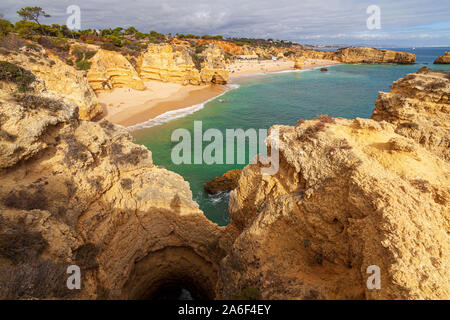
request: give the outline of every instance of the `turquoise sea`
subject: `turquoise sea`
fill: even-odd
[[[415,53],[417,57],[415,65],[369,65],[363,64],[330,66],[327,73],[318,70],[278,73],[247,77],[232,80],[238,87],[211,101],[191,109],[198,111],[153,127],[132,131],[136,143],[143,144],[152,151],[154,163],[181,174],[190,184],[194,199],[208,218],[220,225],[229,224],[228,203],[228,194],[213,196],[207,195],[203,189],[203,184],[231,169],[244,167],[244,165],[208,165],[204,164],[176,165],[171,162],[171,149],[178,142],[171,142],[171,133],[178,128],[184,128],[193,133],[194,121],[202,121],[203,131],[210,128],[217,128],[225,135],[225,129],[249,128],[266,129],[275,124],[294,125],[299,118],[311,119],[321,114],[327,114],[334,117],[352,118],[357,117],[370,117],[379,91],[388,91],[392,82],[408,74],[416,71],[425,65],[431,68],[450,71],[450,65],[432,65],[435,58],[450,49],[442,47],[435,48],[395,48],[395,50]],[[222,104],[219,99],[227,101]],[[204,147],[210,143],[203,143]]]

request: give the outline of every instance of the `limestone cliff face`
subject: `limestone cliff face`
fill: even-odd
[[[220,46],[216,45],[207,47],[202,53],[204,60],[201,65],[201,69],[200,76],[202,82],[205,83],[222,84],[226,84],[229,80],[229,73],[226,68],[226,64],[224,58],[224,51]]]
[[[209,194],[215,194],[222,191],[230,191],[236,188],[238,184],[242,170],[240,169],[234,169],[224,173],[221,177],[217,177],[210,181],[204,184],[204,190]]]
[[[107,122],[97,123],[79,120],[75,104],[59,100],[51,92],[35,93],[33,106],[22,99],[17,100],[2,89],[0,107],[0,298],[122,298],[127,299],[151,298],[160,287],[171,281],[181,281],[202,298],[213,298],[220,260],[225,255],[223,229],[207,220],[194,201],[188,184],[181,176],[153,164],[151,152],[144,147],[133,144],[131,137],[125,129]],[[82,290],[67,290],[67,267],[74,264],[82,269]]]
[[[381,49],[372,48],[368,47],[350,47],[348,48],[338,49],[335,54],[335,59],[341,62],[346,63],[384,63],[407,64],[414,64],[416,56],[410,53]]]
[[[445,54],[441,56],[440,56],[435,60],[434,64],[450,64],[450,52],[445,52]]]
[[[28,52],[3,50],[0,54],[0,60],[10,62],[34,73],[42,82],[41,90],[55,93],[59,96],[68,99],[77,105],[80,119],[91,120],[102,113],[102,109],[93,90],[91,88],[83,72],[79,71],[63,62],[56,56],[48,52],[44,48],[39,51]]]
[[[304,50],[301,52],[304,57],[315,59],[322,59],[333,60],[345,63],[368,63],[381,64],[385,63],[406,64],[413,64],[416,58],[414,54],[389,50],[366,47],[350,47],[338,49],[334,52],[330,52],[309,50]]]
[[[137,69],[140,77],[144,80],[155,80],[169,82],[178,82],[176,83],[199,85],[201,82],[199,70],[196,68],[192,58],[186,48],[180,45],[160,44],[150,44],[146,52],[141,55],[138,61],[138,67]]]
[[[380,92],[378,98],[375,103],[376,107],[371,118],[379,121],[384,120],[394,124],[396,133],[411,139],[447,161],[450,161],[450,74],[432,70],[424,67],[416,73],[407,76],[394,82],[391,87],[388,93]]]
[[[143,82],[130,62],[121,54],[117,52],[100,49],[91,60],[92,64],[90,69],[87,73],[87,78],[92,88],[97,92],[110,90],[116,87],[125,87],[137,90],[143,90],[145,87]]]
[[[416,119],[426,117],[431,121],[444,113],[448,116],[449,75],[419,72],[394,83],[390,100],[384,99],[387,119],[379,112],[373,112],[377,120],[367,119],[344,120],[322,116],[315,120],[302,121],[296,126],[273,126],[266,142],[274,141],[280,150],[280,169],[273,176],[260,174],[261,164],[248,165],[242,172],[237,188],[231,192],[229,206],[231,221],[227,232],[237,235],[231,250],[222,263],[218,291],[219,295],[226,298],[250,288],[257,288],[263,298],[269,299],[448,299],[450,295],[450,259],[447,253],[450,249],[449,226],[450,221],[448,201],[450,180],[448,159],[436,155],[441,153],[435,144],[417,143],[416,135],[399,132],[398,114]],[[381,286],[379,290],[367,288],[367,267],[377,265],[381,272]],[[436,130],[433,134],[437,140],[448,139],[448,130]],[[421,82],[428,83],[438,82],[437,86],[422,87]],[[279,141],[275,137],[274,128],[279,128]],[[407,98],[399,98],[404,92]]]
[[[303,69],[305,61],[306,60],[305,57],[300,57],[296,59],[295,60],[294,69]]]

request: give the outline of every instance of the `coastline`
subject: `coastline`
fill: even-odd
[[[209,85],[197,86],[155,81],[145,81],[146,90],[140,91],[128,88],[115,88],[109,92],[102,92],[97,95],[104,112],[103,116],[99,121],[107,120],[113,123],[127,127],[131,131],[151,127],[192,113],[201,109],[208,102],[233,89],[240,80],[247,77],[286,72],[297,72],[306,71],[338,64],[337,62],[328,60],[307,59],[302,69],[294,69],[294,61],[263,61],[237,62],[228,66],[231,82],[227,85]]]

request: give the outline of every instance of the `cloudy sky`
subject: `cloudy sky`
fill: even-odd
[[[65,24],[68,17],[66,10],[69,5],[78,5],[81,10],[81,26],[84,30],[88,28],[125,27],[134,26],[142,32],[153,30],[166,33],[220,34],[226,36],[267,38],[290,40],[305,44],[336,44],[349,45],[362,44],[378,46],[428,46],[433,45],[450,46],[450,1],[446,0],[305,0],[225,0],[97,0],[1,0],[0,11],[6,19],[16,22],[19,18],[16,13],[19,8],[27,6],[40,6],[53,17],[41,19],[46,24],[54,23]],[[381,29],[369,30],[366,22],[370,15],[365,12],[369,5],[377,5],[380,9]]]

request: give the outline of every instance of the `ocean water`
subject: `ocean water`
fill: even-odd
[[[413,52],[417,55],[416,65],[369,65],[363,64],[330,66],[327,73],[317,70],[275,73],[266,75],[245,77],[233,80],[234,89],[219,97],[227,102],[220,103],[218,99],[187,109],[184,118],[178,114],[170,122],[168,118],[156,123],[151,123],[152,127],[132,131],[136,143],[143,144],[152,151],[154,162],[182,175],[190,184],[194,199],[209,219],[220,225],[229,224],[228,204],[229,194],[223,193],[216,196],[207,195],[203,189],[203,184],[231,169],[244,167],[244,164],[227,165],[223,164],[188,164],[174,165],[171,159],[171,149],[179,142],[171,142],[171,133],[178,128],[185,128],[193,134],[194,121],[202,121],[203,132],[210,128],[217,128],[225,135],[225,129],[266,129],[275,124],[295,125],[299,118],[311,119],[321,114],[327,114],[334,117],[352,118],[357,117],[370,117],[379,91],[388,91],[392,82],[426,65],[434,69],[450,70],[450,65],[432,65],[435,58],[450,48],[398,48],[394,50]],[[204,147],[210,143],[205,142]]]

